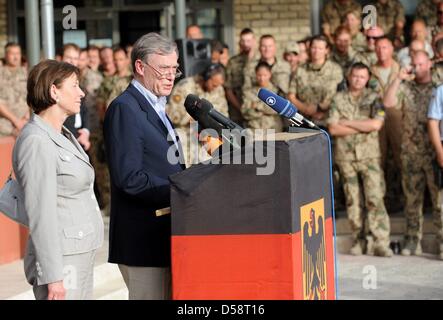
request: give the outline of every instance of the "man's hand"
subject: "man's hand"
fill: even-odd
[[[411,81],[415,79],[415,75],[413,72],[413,68],[411,67],[404,67],[406,68],[401,68],[401,69],[397,76],[399,80],[404,81],[402,80]]]
[[[78,142],[82,145],[85,151],[87,151],[89,150],[91,145],[89,139],[89,135],[90,137],[89,131],[85,129],[78,129],[79,137],[77,138]]]
[[[48,300],[65,300],[66,291],[63,284],[63,281],[60,281],[56,282],[48,284]]]

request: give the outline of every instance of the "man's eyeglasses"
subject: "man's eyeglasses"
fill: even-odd
[[[158,74],[160,80],[161,79],[165,79],[169,77],[167,76],[170,76],[176,79],[182,76],[184,74],[177,68],[179,67],[173,67],[167,69],[171,69],[172,68],[172,70],[164,72],[162,72],[157,69],[153,66],[146,62],[141,61],[143,62],[142,63],[150,67]]]

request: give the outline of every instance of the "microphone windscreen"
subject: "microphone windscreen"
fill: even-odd
[[[261,88],[258,93],[258,98],[275,111],[282,116],[286,118],[291,118],[297,113],[297,109],[287,100],[276,94],[264,88]]]
[[[210,117],[208,111],[213,107],[206,99],[200,99],[197,95],[189,94],[186,98],[184,104],[186,109],[188,113],[192,118],[198,122],[199,126],[199,132],[204,129],[212,129],[216,130],[219,135],[221,135],[221,131],[223,127],[216,121]]]
[[[198,104],[200,100],[201,99],[197,96],[192,94],[188,94],[184,102],[184,104],[185,108],[194,120],[199,120],[197,119],[196,118],[196,114],[198,110]]]

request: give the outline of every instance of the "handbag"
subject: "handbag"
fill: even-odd
[[[24,194],[23,190],[19,184],[16,180],[12,178],[12,170],[9,176],[2,189],[0,189],[0,212],[9,218],[18,223],[26,227],[29,227],[29,221],[28,216],[25,210],[24,201]]]

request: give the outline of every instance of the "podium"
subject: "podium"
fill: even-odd
[[[253,164],[199,164],[171,177],[172,268],[173,300],[274,300],[335,299],[335,269],[334,228],[328,139],[323,133],[309,132],[276,134],[273,143],[265,142],[264,147],[267,155],[271,154],[275,165],[272,174],[259,175],[257,170],[264,165],[255,160]],[[256,152],[258,142],[254,142],[254,147],[244,150],[245,154]]]

